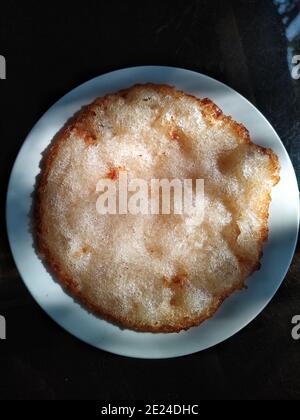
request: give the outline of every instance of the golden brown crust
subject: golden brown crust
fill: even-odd
[[[157,332],[178,332],[200,324],[214,315],[225,299],[234,292],[244,287],[244,281],[228,289],[221,295],[214,298],[209,310],[206,314],[195,317],[184,317],[176,325],[168,324],[152,325],[134,322],[128,317],[117,317],[103,310],[98,306],[89,301],[79,289],[76,283],[66,272],[53,256],[44,239],[44,233],[47,227],[43,220],[42,197],[52,165],[63,143],[73,130],[85,140],[87,145],[92,145],[98,137],[88,119],[94,115],[94,108],[101,106],[105,108],[109,95],[102,98],[98,98],[80,112],[57,135],[41,164],[41,175],[37,184],[34,211],[34,216],[37,248],[50,270],[65,289],[94,313],[108,320],[129,328],[140,331]],[[126,98],[132,89],[142,89],[149,87],[164,95],[171,95],[177,98],[189,97],[199,106],[205,119],[208,124],[216,120],[220,121],[234,132],[241,143],[253,145],[247,129],[243,125],[236,122],[229,116],[225,116],[221,110],[208,98],[202,99],[180,92],[169,86],[149,83],[145,85],[138,85],[118,92],[121,97]],[[263,223],[260,232],[261,247],[260,256],[261,258],[263,243],[268,239],[268,220],[271,197],[269,193],[265,198],[261,211],[261,216]],[[279,181],[279,171],[280,167],[278,158],[271,149],[255,145],[261,152],[269,157],[270,171],[273,175],[272,180],[275,186]],[[117,171],[113,167],[107,175],[112,179],[117,179]],[[169,136],[174,140],[180,140],[180,133],[172,131]],[[259,259],[253,264],[252,272],[259,269],[260,265]],[[180,287],[186,280],[183,275],[177,282]]]

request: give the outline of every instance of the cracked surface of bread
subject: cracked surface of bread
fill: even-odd
[[[271,150],[253,144],[245,127],[226,115],[209,99],[199,99],[165,85],[146,84],[140,85],[97,99],[78,113],[57,135],[42,161],[35,203],[35,218],[37,245],[44,261],[60,283],[75,297],[92,311],[121,325],[141,331],[174,332],[197,325],[212,316],[227,296],[243,287],[248,276],[259,267],[263,244],[268,235],[268,214],[272,188],[279,180],[279,165],[277,157]],[[96,210],[96,185],[98,180],[106,177],[117,181],[119,168],[126,169],[129,178],[142,178],[148,180],[155,178],[204,179],[205,200],[204,219],[185,215],[99,215]]]

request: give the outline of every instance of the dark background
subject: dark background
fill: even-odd
[[[1,179],[0,288],[0,314],[5,315],[7,322],[7,341],[0,341],[0,399],[168,399],[185,398],[208,399],[300,399],[300,343],[291,338],[291,318],[300,312],[300,247],[285,281],[272,302],[254,322],[234,337],[216,347],[197,354],[176,359],[156,361],[125,358],[109,354],[88,346],[65,332],[45,315],[26,290],[14,265],[7,242],[4,210],[7,184],[12,165],[24,138],[40,116],[60,97],[84,81],[109,71],[130,66],[152,64],[182,67],[205,73],[226,83],[245,96],[258,107],[274,126],[288,150],[300,180],[300,80],[292,80],[290,72],[292,54],[300,54],[300,23],[293,40],[290,35],[290,24],[300,11],[299,2],[278,0],[230,1],[148,0],[139,2],[109,0],[103,1],[70,2],[7,1],[1,3],[0,20],[0,54],[5,56],[7,61],[7,80],[0,80],[0,175]]]

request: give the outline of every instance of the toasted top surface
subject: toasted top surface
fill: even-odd
[[[38,186],[36,213],[37,221],[38,246],[57,278],[75,295],[96,312],[130,327],[152,331],[175,331],[195,325],[212,315],[225,297],[235,290],[242,287],[248,275],[258,268],[263,244],[267,237],[268,211],[272,186],[278,182],[279,163],[272,151],[253,144],[245,127],[226,116],[208,99],[200,100],[164,85],[136,85],[124,91],[98,99],[81,111],[58,135],[45,158]],[[120,168],[127,171],[128,179],[139,178],[147,180],[155,178],[204,179],[205,200],[204,219],[190,215],[100,215],[96,210],[97,191],[96,184],[102,177],[117,180]]]

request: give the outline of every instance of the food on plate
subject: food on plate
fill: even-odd
[[[279,164],[277,156],[270,150],[253,143],[246,128],[226,115],[209,99],[199,99],[167,85],[146,84],[135,86],[97,99],[77,113],[58,134],[42,160],[35,204],[35,219],[37,246],[44,261],[59,282],[88,309],[123,326],[141,331],[164,332],[176,332],[199,324],[213,315],[226,297],[245,286],[245,282],[249,275],[259,268],[263,245],[268,236],[268,218],[272,187],[279,181]],[[99,180],[110,180],[117,192],[119,177],[125,173],[129,180],[142,179],[150,183],[152,179],[204,180],[203,214],[131,214],[100,214],[96,205],[99,194],[97,187]]]

